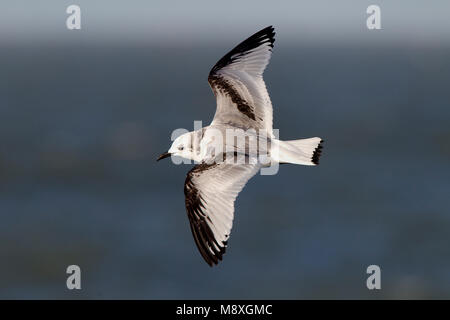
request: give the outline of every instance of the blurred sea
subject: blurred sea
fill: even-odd
[[[3,47],[0,57],[0,298],[88,298],[197,299],[230,298],[279,299],[322,298],[450,298],[450,48],[434,46],[362,46],[341,44],[277,47],[264,77],[274,106],[274,124],[283,140],[319,136],[326,140],[320,166],[315,168],[285,165],[276,176],[255,176],[237,199],[235,222],[224,261],[216,268],[208,268],[194,244],[184,206],[183,183],[189,166],[155,161],[156,157],[170,146],[170,133],[177,128],[192,130],[194,119],[209,125],[215,110],[215,100],[206,80],[210,68],[232,45],[211,46],[206,43],[197,47],[86,45],[44,45]],[[376,292],[366,289],[366,267],[372,264],[380,265],[382,272],[382,290]],[[82,291],[66,290],[66,266],[78,264],[82,271]]]

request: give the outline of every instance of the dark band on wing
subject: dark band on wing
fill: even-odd
[[[215,238],[213,232],[208,224],[207,220],[211,222],[205,211],[205,207],[206,203],[194,183],[192,178],[204,171],[215,167],[218,164],[207,164],[203,163],[196,166],[188,172],[184,187],[185,199],[185,203],[188,216],[192,233],[197,246],[204,260],[211,266],[218,263],[221,260],[226,248],[226,242],[219,244]]]
[[[227,80],[220,76],[216,75],[210,75],[208,79],[210,84],[213,89],[215,95],[217,95],[217,90],[222,91],[223,93],[228,95],[236,106],[238,110],[249,118],[255,121],[254,109],[243,99],[241,97],[231,84],[229,84]]]
[[[231,84],[218,74],[218,71],[255,49],[266,43],[272,48],[275,40],[274,36],[275,36],[274,28],[271,25],[258,32],[242,42],[219,60],[211,70],[208,77],[208,80],[216,96],[218,90],[229,96],[234,104],[236,104],[238,110],[252,120],[256,120],[256,119],[253,107],[246,101],[242,98]]]

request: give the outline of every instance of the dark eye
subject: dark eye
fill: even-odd
[[[179,146],[178,149],[179,150],[181,151],[185,148],[183,146]]]

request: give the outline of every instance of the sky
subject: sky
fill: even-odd
[[[381,30],[377,31],[385,41],[403,41],[438,44],[450,42],[450,20],[447,15],[450,10],[450,1],[444,0],[424,1],[414,0],[378,1],[368,0],[348,1],[319,0],[297,1],[241,1],[231,0],[225,1],[154,1],[80,0],[74,1],[46,0],[40,1],[4,0],[0,6],[0,43],[33,42],[58,42],[70,39],[73,35],[66,27],[65,22],[67,17],[66,8],[70,5],[75,4],[80,6],[82,15],[82,30],[77,31],[88,41],[97,42],[133,42],[149,44],[154,43],[191,43],[206,41],[219,41],[226,37],[230,39],[241,38],[243,34],[250,34],[268,25],[274,25],[277,31],[286,39],[294,41],[360,41],[369,37],[369,31],[366,27],[367,7],[373,3],[381,7]]]

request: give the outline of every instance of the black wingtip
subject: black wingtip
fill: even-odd
[[[314,151],[313,155],[312,156],[312,161],[315,165],[319,165],[319,159],[321,155],[323,147],[322,142],[323,144],[323,140],[322,139],[319,143],[319,144]]]
[[[270,51],[274,46],[275,38],[275,34],[274,27],[271,25],[257,32],[245,40],[240,43],[233,49],[220,59],[216,64],[211,70],[209,74],[210,78],[214,73],[230,63],[240,55],[244,54],[256,48],[265,43],[267,43],[271,47]]]
[[[261,41],[261,43],[265,41],[269,42],[269,44],[272,48],[274,47],[275,37],[276,32],[275,31],[274,27],[271,25],[259,31],[250,37],[245,41],[247,41],[253,38],[256,39],[258,39],[258,37]]]

